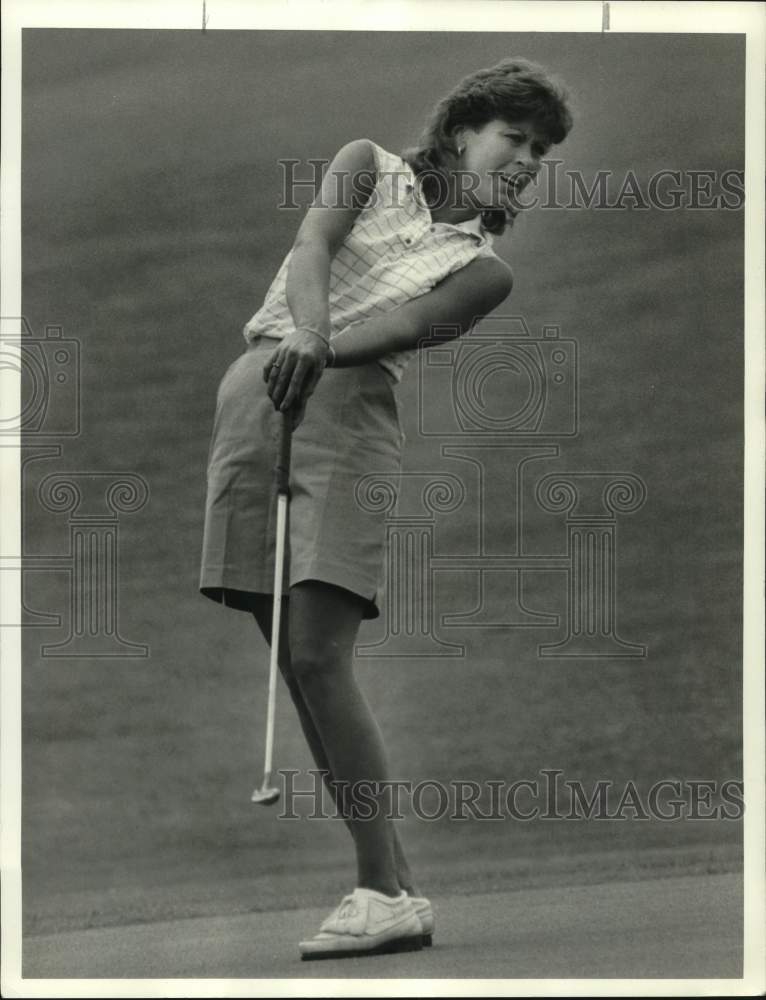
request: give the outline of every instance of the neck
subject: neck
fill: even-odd
[[[429,209],[431,216],[433,222],[442,222],[452,224],[460,223],[474,218],[480,214],[479,210],[467,208],[463,209],[453,208],[448,205],[438,206]]]
[[[448,183],[446,198],[442,190],[439,191],[437,204],[428,208],[433,222],[442,222],[452,224],[460,223],[474,218],[481,213],[481,207],[472,203],[470,196],[466,193],[461,196],[458,178],[452,170],[446,170],[446,175]]]

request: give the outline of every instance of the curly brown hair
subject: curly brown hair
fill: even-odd
[[[478,128],[497,118],[513,121],[531,120],[552,146],[562,142],[572,128],[573,121],[568,102],[569,96],[563,84],[550,75],[542,66],[521,58],[507,58],[491,67],[479,70],[463,78],[452,91],[439,101],[430,114],[417,144],[402,151],[402,157],[417,175],[422,175],[422,190],[429,205],[435,204],[446,183],[446,168],[450,157],[456,154],[453,132],[459,125]],[[501,234],[511,220],[504,210],[482,210],[482,226],[490,233]]]

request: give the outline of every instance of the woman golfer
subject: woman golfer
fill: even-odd
[[[367,472],[400,474],[403,443],[397,388],[405,366],[434,325],[448,325],[461,335],[506,299],[513,285],[510,269],[492,250],[492,241],[518,213],[520,192],[535,176],[548,149],[564,139],[572,125],[565,94],[537,64],[510,58],[463,79],[435,108],[418,145],[399,157],[366,138],[348,142],[336,155],[261,308],[244,327],[246,350],[229,368],[220,382],[209,461],[200,591],[227,606],[251,613],[269,642],[273,594],[276,501],[273,480],[281,413],[288,413],[293,427],[290,478],[289,541],[283,590],[279,665],[316,764],[323,769],[354,842],[358,883],[311,939],[299,943],[303,959],[419,949],[434,933],[431,907],[418,888],[380,793],[378,810],[356,810],[355,788],[366,782],[366,796],[390,778],[382,736],[353,673],[353,649],[361,619],[378,617],[385,568],[385,516],[361,506],[354,487]]]

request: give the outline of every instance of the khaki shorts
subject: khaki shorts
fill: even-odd
[[[363,478],[377,472],[398,485],[404,442],[395,380],[376,361],[360,366],[325,370],[308,402],[302,423],[293,433],[290,481],[290,497],[283,594],[288,594],[289,586],[311,578],[346,588],[364,598],[363,618],[379,617],[386,567],[386,510],[364,498]],[[252,594],[273,594],[277,507],[274,474],[280,417],[269,397],[262,373],[265,362],[279,344],[274,338],[258,337],[228,369],[219,385],[207,466],[207,489],[199,590],[207,597],[239,610],[250,611]]]

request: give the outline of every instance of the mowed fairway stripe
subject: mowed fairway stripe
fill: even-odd
[[[742,974],[742,880],[738,874],[723,874],[461,896],[434,899],[437,924],[433,947],[417,953],[308,964],[299,960],[297,940],[315,933],[326,912],[309,909],[209,918],[197,918],[37,937],[25,941],[24,978],[328,978],[347,977],[372,978],[740,978]]]

